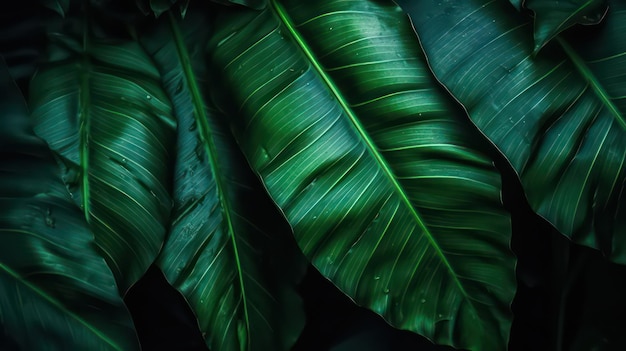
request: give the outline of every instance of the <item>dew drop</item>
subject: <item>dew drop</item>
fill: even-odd
[[[425,303],[426,303],[426,299],[422,299],[420,300],[422,304]]]
[[[438,314],[438,317],[441,318],[444,316],[442,314]]]
[[[375,275],[374,280],[380,280],[380,276],[376,276]]]
[[[388,288],[386,288],[383,290],[384,294],[389,294],[390,293],[390,289]]]
[[[151,100],[152,98],[152,96],[150,95],[146,95],[146,99]]]
[[[333,27],[329,27],[329,31],[332,31],[333,29]]]

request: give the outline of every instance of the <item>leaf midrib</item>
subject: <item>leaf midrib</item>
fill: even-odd
[[[387,162],[377,149],[376,145],[358,119],[356,115],[331,78],[322,67],[321,63],[317,59],[315,55],[309,48],[305,40],[295,28],[295,26],[284,7],[276,0],[270,0],[271,7],[293,38],[308,60],[318,73],[349,118],[358,135],[362,138],[370,154],[374,157],[400,197],[401,200],[409,210],[415,221],[423,231],[431,246],[444,264],[458,288],[473,311],[476,316],[478,316],[478,312],[472,300],[462,284],[453,268],[438,245],[430,231],[409,199],[402,186],[397,180],[393,171]]]
[[[608,94],[597,77],[594,74],[586,63],[570,45],[567,41],[560,36],[557,36],[556,39],[576,68],[585,80],[590,85],[597,96],[603,104],[609,111],[621,126],[626,131],[626,121],[617,107],[611,100]]]
[[[251,330],[246,291],[243,276],[243,272],[231,214],[232,209],[225,193],[225,186],[221,177],[220,168],[218,158],[211,128],[208,122],[208,118],[201,93],[197,83],[187,48],[186,47],[183,36],[171,11],[169,11],[169,23],[170,25],[185,78],[192,97],[192,102],[194,106],[194,115],[205,151],[207,154],[210,168],[216,183],[219,200],[222,205],[224,218],[227,223],[228,231],[228,235],[232,244],[237,271],[238,282],[241,290],[244,316],[246,328],[247,348],[250,343],[250,332]]]

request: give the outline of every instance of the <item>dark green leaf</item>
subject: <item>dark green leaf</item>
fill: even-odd
[[[465,107],[474,123],[490,138],[507,157],[520,176],[531,206],[564,234],[579,243],[601,249],[615,262],[626,264],[626,209],[624,196],[626,148],[626,35],[626,4],[621,1],[611,2],[611,10],[602,26],[592,35],[577,35],[569,39],[557,36],[556,41],[533,58],[533,50],[531,22],[522,20],[508,4],[474,0],[441,5],[436,1],[423,1],[418,3],[411,16],[435,74]]]
[[[441,97],[446,96],[431,77],[406,16],[393,2],[284,1],[261,13],[237,11],[223,17],[209,51],[222,80],[215,81],[214,89],[223,93],[217,99],[230,114],[235,135],[246,157],[290,222],[299,245],[317,268],[355,301],[379,313],[394,326],[419,332],[437,343],[475,350],[505,350],[511,323],[510,303],[515,292],[514,258],[509,248],[510,222],[500,203],[500,177],[484,151],[483,139],[465,122],[456,105]]]
[[[171,15],[169,32],[154,33],[146,44],[163,73],[164,84],[173,101],[179,125],[174,184],[174,213],[171,231],[157,262],[171,284],[183,293],[197,316],[200,329],[206,336],[207,345],[213,350],[289,350],[297,339],[304,323],[302,306],[293,288],[304,272],[305,264],[288,234],[289,229],[281,215],[263,192],[258,180],[253,175],[218,112],[210,109],[203,95],[206,59],[203,51],[208,32],[206,19],[192,15],[182,23],[186,30],[182,31]]]
[[[525,0],[524,6],[535,13],[534,31],[535,45],[534,51],[536,52],[557,35],[566,29],[576,24],[583,24],[587,25],[598,24],[606,14],[608,9],[607,0]]]
[[[138,346],[130,318],[117,291],[112,273],[96,251],[93,237],[82,214],[71,199],[61,179],[60,172],[47,145],[32,132],[24,102],[10,78],[3,60],[0,60],[0,161],[0,330],[4,329],[25,350],[137,350]]]
[[[30,99],[35,123],[35,132],[47,141],[50,146],[60,157],[65,168],[64,180],[86,217],[123,293],[139,278],[156,258],[162,245],[171,207],[169,191],[171,160],[176,125],[167,96],[160,86],[160,74],[138,43],[117,41],[104,42],[93,39],[85,30],[81,37],[60,33],[53,34],[48,62],[39,70],[33,80]]]

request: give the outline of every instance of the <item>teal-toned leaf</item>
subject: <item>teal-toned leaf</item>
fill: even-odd
[[[176,124],[167,95],[160,86],[160,75],[150,58],[136,42],[104,41],[95,40],[85,31],[83,37],[60,33],[53,34],[47,62],[39,69],[32,82],[30,100],[36,133],[44,139],[59,156],[65,168],[64,180],[88,221],[123,293],[139,279],[156,257],[162,245],[171,207],[169,191],[171,166]]]
[[[607,12],[608,8],[607,0],[526,0],[523,5],[535,13],[534,31],[535,45],[534,51],[536,52],[557,35],[568,28],[576,24],[580,24],[591,25],[600,23]]]
[[[171,15],[168,31],[153,34],[145,43],[163,73],[164,84],[172,99],[179,125],[174,184],[174,212],[170,233],[157,263],[171,284],[184,295],[198,318],[199,325],[211,350],[290,350],[305,324],[301,303],[294,290],[306,267],[306,263],[293,242],[288,226],[248,167],[221,115],[209,107],[204,95],[207,60],[204,51],[207,35],[207,19],[191,15],[180,24],[185,26],[182,31]]]
[[[474,123],[498,146],[519,174],[531,206],[564,234],[579,243],[601,249],[612,261],[626,264],[626,211],[624,194],[626,149],[626,35],[626,4],[619,1],[611,2],[611,9],[603,24],[594,35],[576,35],[571,38],[557,37],[555,45],[548,46],[533,58],[532,24],[519,18],[513,9],[498,2],[468,1],[440,6],[434,1],[419,2],[411,14],[425,52],[436,75],[465,107]]]
[[[280,1],[264,12],[234,11],[221,17],[217,32],[208,48],[218,79],[213,82],[216,99],[230,116],[235,136],[246,157],[288,219],[301,249],[319,270],[359,304],[374,310],[396,327],[415,331],[436,342],[473,350],[505,350],[511,323],[510,303],[515,292],[514,258],[509,248],[510,221],[500,202],[500,176],[484,153],[484,142],[434,81],[418,48],[409,20],[393,2],[349,1]]]
[[[510,0],[511,4],[519,11],[521,11],[525,2],[525,0]]]
[[[96,250],[92,235],[83,216],[70,197],[62,182],[60,172],[47,145],[32,132],[25,103],[9,76],[4,61],[0,59],[0,186],[0,328],[24,350],[139,350],[131,319],[117,291],[112,273]]]

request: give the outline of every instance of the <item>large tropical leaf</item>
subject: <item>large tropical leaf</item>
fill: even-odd
[[[172,99],[179,124],[174,184],[174,212],[170,233],[157,263],[173,286],[180,290],[187,299],[198,318],[198,322],[211,350],[288,350],[295,343],[304,323],[302,308],[294,289],[306,266],[289,235],[289,229],[284,220],[262,189],[241,154],[220,114],[210,109],[203,95],[206,60],[204,49],[207,21],[202,16],[194,17],[192,13],[183,23],[185,31],[181,30],[172,16],[159,27],[163,29],[146,39],[146,44],[163,74],[164,84]]]
[[[220,80],[215,82],[216,99],[231,116],[233,129],[244,154],[290,222],[299,245],[316,267],[354,300],[380,314],[393,325],[418,332],[436,342],[474,350],[505,350],[511,323],[509,306],[515,291],[514,258],[509,248],[510,222],[500,203],[500,177],[483,151],[483,140],[462,118],[456,105],[447,102],[430,75],[407,18],[394,3],[381,1],[283,1],[262,12],[234,11],[223,16],[209,50]]]
[[[532,24],[519,16],[507,3],[474,0],[442,5],[435,1],[424,1],[414,4],[411,13],[417,31],[435,74],[465,107],[472,120],[503,152],[520,176],[531,206],[564,234],[582,244],[601,249],[615,262],[626,264],[626,211],[624,194],[626,145],[626,35],[626,3],[619,1],[611,2],[611,9],[603,25],[590,35],[577,35],[572,40],[559,36],[553,45],[547,47],[533,58]]]
[[[145,272],[156,257],[162,245],[171,206],[169,191],[172,148],[176,125],[166,93],[161,89],[159,72],[138,43],[126,41],[103,41],[93,37],[85,27],[80,35],[61,33],[52,34],[48,61],[38,71],[31,84],[30,102],[33,110],[32,117],[35,123],[35,132],[47,141],[52,149],[58,154],[65,168],[64,180],[88,221],[123,293]]]
[[[130,318],[117,291],[113,275],[96,249],[85,219],[70,197],[61,179],[61,173],[46,144],[33,134],[24,101],[9,76],[4,61],[0,59],[0,162],[0,330],[6,331],[22,350],[137,350],[138,346]]]

